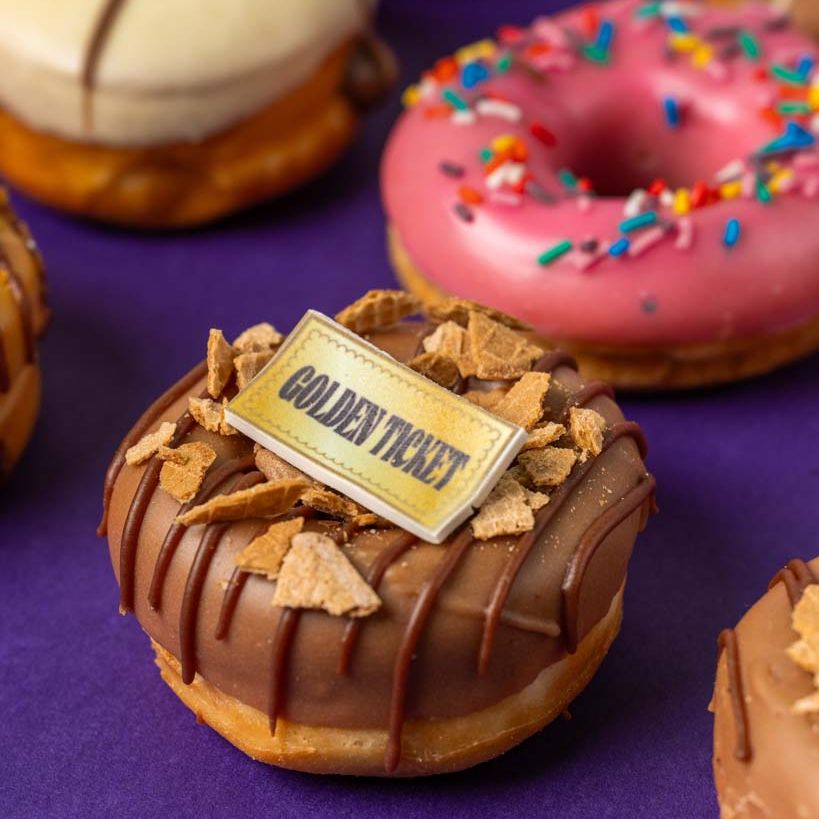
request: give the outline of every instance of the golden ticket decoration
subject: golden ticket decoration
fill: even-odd
[[[427,379],[321,313],[308,311],[264,370],[229,403],[225,415],[231,425],[298,468],[401,527],[432,543],[440,543],[483,502],[528,437],[524,429],[492,414]]]

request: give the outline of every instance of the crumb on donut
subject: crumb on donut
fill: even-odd
[[[541,449],[532,450],[521,453],[518,459],[536,487],[551,487],[558,486],[564,482],[578,459],[577,453],[571,449],[552,446],[547,446]]]
[[[800,667],[814,676],[814,684],[817,690],[812,694],[802,698],[795,703],[792,708],[793,714],[819,716],[819,585],[815,584],[807,587],[801,599],[794,608],[792,616],[793,630],[801,637],[787,649],[788,656]]]
[[[470,316],[467,330],[469,345],[469,353],[474,361],[476,377],[487,380],[513,380],[521,377],[530,370],[532,365],[542,354],[541,348],[527,341],[523,336],[480,313],[473,312]]]
[[[269,580],[276,580],[283,560],[290,547],[292,537],[302,531],[304,521],[303,517],[295,517],[290,520],[275,522],[263,533],[250,542],[235,558],[235,565],[247,572],[263,575]]]
[[[418,313],[421,308],[421,301],[407,292],[397,290],[370,290],[362,297],[335,315],[336,321],[356,333],[363,334],[394,325],[403,318]]]
[[[266,322],[263,322],[252,326],[245,330],[234,340],[232,345],[237,354],[263,352],[272,350],[279,346],[285,337],[276,330],[274,326]]]
[[[237,435],[237,431],[226,421],[224,412],[225,406],[224,400],[220,403],[211,399],[191,396],[188,402],[188,410],[196,422],[207,431],[224,436]]]
[[[542,418],[545,398],[550,386],[551,378],[550,373],[527,372],[517,381],[500,401],[492,409],[493,413],[530,431]]]
[[[312,483],[311,479],[303,472],[290,464],[276,454],[257,443],[254,447],[254,458],[256,467],[269,481],[290,480],[301,480],[308,484]]]
[[[157,457],[164,462],[159,477],[161,488],[181,503],[192,500],[200,488],[208,470],[216,458],[216,452],[207,444],[200,441],[183,444],[173,449],[163,445],[157,452]]]
[[[426,307],[427,316],[434,321],[442,322],[452,321],[465,328],[468,324],[470,313],[479,313],[513,330],[531,330],[532,326],[499,310],[489,307],[467,299],[450,297],[439,302],[433,303]]]
[[[336,616],[347,615],[354,617],[369,616],[381,607],[381,599],[366,582],[332,539],[317,532],[302,532],[291,538],[291,545],[284,558],[279,573],[272,605],[280,607],[320,609]]]
[[[221,330],[211,328],[207,345],[207,365],[208,369],[207,382],[208,393],[214,399],[219,397],[233,374],[233,362],[235,354],[233,348],[226,340]]]
[[[273,358],[274,350],[263,350],[265,351],[249,352],[240,354],[234,360],[234,365],[236,374],[237,388],[242,389],[250,383],[269,362]]]
[[[532,530],[534,526],[534,512],[546,505],[550,499],[545,494],[528,490],[507,472],[498,483],[481,506],[471,523],[473,534],[478,540],[486,540],[503,535],[517,535]]]
[[[311,487],[302,493],[301,500],[305,505],[330,516],[350,520],[355,519],[367,511],[354,501],[339,494],[327,488]]]
[[[301,480],[281,480],[260,484],[228,494],[220,495],[194,507],[176,518],[177,522],[187,526],[218,521],[239,520],[256,517],[273,516],[287,511],[300,496],[306,487],[306,483]]]
[[[169,445],[174,436],[176,431],[176,424],[171,422],[163,422],[157,430],[146,435],[126,451],[125,460],[128,465],[137,465],[146,461],[155,455],[161,447]]]
[[[596,456],[602,451],[603,433],[606,427],[606,420],[596,410],[576,407],[572,407],[569,412],[569,427],[572,438],[577,448],[581,450],[580,460],[585,461],[589,454]]]
[[[566,428],[561,424],[549,421],[543,425],[536,427],[530,431],[529,437],[523,446],[521,451],[543,448],[560,439],[566,432]]]
[[[452,389],[459,380],[459,372],[456,362],[447,356],[436,352],[424,352],[412,359],[407,366],[446,389]]]

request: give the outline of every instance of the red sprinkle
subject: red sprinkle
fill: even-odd
[[[536,121],[530,125],[530,131],[534,137],[544,144],[549,147],[553,147],[557,145],[557,138],[554,133],[541,123]]]
[[[468,204],[477,205],[483,203],[483,196],[478,191],[471,187],[465,185],[458,188],[458,195],[462,202]]]
[[[768,78],[768,73],[765,67],[760,66],[754,69],[753,76],[755,80],[760,81],[766,81]]]
[[[658,178],[651,183],[648,189],[648,193],[654,196],[658,196],[665,191],[668,187],[667,183],[664,179]]]
[[[786,86],[782,85],[779,90],[779,96],[781,100],[798,101],[802,102],[806,100],[808,91],[807,87],[796,87]]]
[[[512,44],[520,42],[524,36],[524,30],[518,26],[510,25],[502,25],[497,32],[497,36],[499,41],[505,44]]]
[[[451,107],[447,105],[439,105],[429,105],[423,109],[424,116],[431,119],[436,118],[446,117],[450,115],[452,111]]]
[[[577,186],[578,190],[584,193],[588,193],[592,191],[593,187],[590,179],[584,177],[577,180]]]
[[[525,48],[525,56],[531,58],[541,56],[551,51],[552,47],[546,43],[533,43]]]
[[[769,122],[777,128],[781,127],[783,123],[781,115],[772,107],[767,107],[760,110],[760,116],[764,119]]]
[[[454,78],[458,72],[458,65],[455,59],[451,57],[445,57],[436,62],[431,72],[434,78],[440,83],[444,83]]]
[[[580,18],[581,26],[586,37],[591,38],[595,37],[598,32],[599,26],[599,15],[595,6],[587,6],[580,10]]]
[[[697,181],[693,187],[691,194],[690,200],[692,208],[699,208],[707,204],[709,197],[709,190],[707,184],[701,181]]]

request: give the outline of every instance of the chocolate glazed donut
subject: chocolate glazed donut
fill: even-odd
[[[819,723],[807,716],[793,713],[794,703],[813,692],[811,674],[799,668],[785,651],[798,637],[791,625],[792,613],[808,586],[819,583],[819,561],[818,557],[809,563],[795,559],[775,575],[767,592],[745,615],[735,629],[725,629],[719,636],[720,653],[712,709],[715,713],[713,766],[722,815],[726,819],[755,819],[759,817],[794,817],[813,819],[819,818]]]
[[[548,352],[534,368],[553,373],[544,416],[558,421],[579,404],[597,410],[608,422],[600,455],[578,464],[537,515],[533,532],[477,542],[468,523],[441,545],[430,545],[397,528],[357,530],[297,505],[289,514],[305,516],[304,530],[324,532],[334,539],[384,602],[380,611],[366,619],[337,618],[318,611],[273,608],[271,582],[235,568],[235,555],[268,524],[258,519],[186,528],[174,522],[180,505],[158,488],[159,461],[136,467],[124,465],[124,451],[163,420],[178,421],[174,444],[203,439],[219,456],[192,504],[261,480],[253,461],[252,441],[242,436],[219,437],[198,427],[186,412],[188,398],[204,391],[204,367],[197,367],[151,406],[121,445],[107,474],[101,534],[108,534],[111,557],[120,585],[122,612],[133,611],[153,642],[164,679],[199,717],[255,758],[300,770],[373,775],[421,775],[464,768],[507,750],[557,716],[588,682],[618,630],[626,571],[634,541],[652,509],[655,483],[642,464],[646,446],[638,426],[625,421],[604,384],[584,384],[566,355]],[[431,325],[407,322],[367,338],[401,361],[411,360]]]

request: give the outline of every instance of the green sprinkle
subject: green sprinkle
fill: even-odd
[[[464,111],[469,109],[468,103],[451,89],[447,88],[442,91],[442,98],[457,110]]]
[[[741,30],[738,36],[739,43],[746,57],[750,60],[754,61],[758,60],[761,55],[761,48],[757,39],[749,31]]]
[[[771,68],[771,74],[778,79],[788,84],[799,86],[803,86],[806,84],[806,80],[799,73],[790,70],[780,65],[773,65]]]
[[[577,187],[577,179],[571,171],[567,169],[562,169],[558,172],[558,176],[561,182],[565,187],[573,189]]]
[[[564,240],[547,250],[538,257],[538,263],[542,266],[548,265],[559,258],[564,255],[572,249],[573,245],[570,240]]]
[[[656,211],[648,211],[621,222],[619,229],[623,233],[628,233],[656,224],[658,220]]]
[[[777,110],[782,114],[809,114],[813,111],[810,105],[802,102],[786,101],[778,103]]]
[[[659,16],[662,8],[662,3],[658,2],[650,2],[652,3],[647,3],[638,8],[635,12],[635,17],[643,19]]]
[[[508,53],[504,53],[497,61],[495,67],[496,72],[501,73],[505,73],[511,67],[512,59],[511,55]]]
[[[763,204],[767,204],[771,202],[772,196],[770,191],[762,179],[758,177],[757,181],[756,192],[758,200]]]
[[[493,157],[493,153],[489,148],[485,147],[479,150],[479,158],[481,162],[485,164],[487,162]]]
[[[585,45],[583,48],[583,52],[587,59],[598,64],[608,64],[610,56],[608,50],[600,48],[596,45]]]

